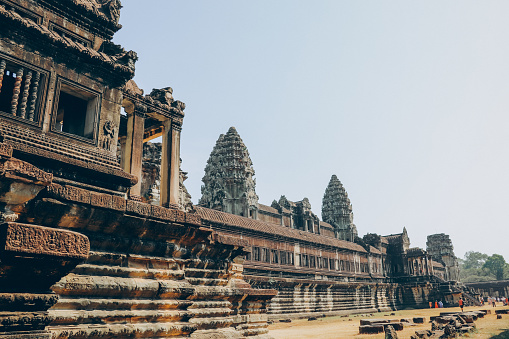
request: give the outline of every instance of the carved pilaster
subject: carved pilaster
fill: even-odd
[[[18,100],[20,92],[24,68],[20,68],[19,69],[16,73],[16,79],[14,85],[13,94],[11,102],[11,114],[15,116],[17,115]]]
[[[40,79],[40,74],[39,72],[35,72],[32,89],[30,96],[30,101],[28,117],[29,120],[32,121],[34,120],[35,111],[38,92],[38,88]]]
[[[133,112],[128,113],[127,134],[124,168],[125,171],[139,178],[138,183],[130,189],[129,195],[135,197],[140,196],[141,190],[142,163],[144,130],[144,120],[147,109],[143,104],[135,103]]]
[[[162,148],[161,171],[161,206],[178,208],[179,194],[179,189],[180,173],[179,169],[180,157],[180,126],[169,120],[163,122],[164,130]]]
[[[25,82],[21,100],[20,109],[20,117],[25,119],[26,115],[26,110],[29,93],[30,86],[32,77],[32,72],[28,71],[25,77]]]

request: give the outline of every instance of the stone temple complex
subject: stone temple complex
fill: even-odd
[[[261,204],[256,193],[255,171],[248,150],[234,127],[219,137],[206,166],[200,203],[194,206],[184,184],[188,173],[181,171],[180,137],[186,105],[173,97],[173,88],[153,89],[148,95],[133,82],[137,54],[111,42],[113,35],[122,27],[118,24],[121,6],[120,0],[0,0],[0,338],[155,338],[166,337],[221,338],[268,337],[267,322],[269,317],[323,313],[327,314],[361,312],[427,306],[428,300],[440,299],[452,304],[465,290],[458,282],[457,264],[450,239],[444,235],[433,235],[426,250],[411,247],[406,228],[402,233],[383,236],[372,233],[360,238],[353,222],[352,206],[342,183],[333,175],[324,193],[321,219],[313,213],[308,198],[292,202],[283,195],[269,206]]]

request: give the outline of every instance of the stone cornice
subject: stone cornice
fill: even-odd
[[[62,37],[56,32],[50,30],[46,27],[21,16],[17,12],[10,11],[0,4],[0,26],[7,34],[1,38],[7,38],[17,43],[21,40],[23,44],[34,44],[37,50],[58,62],[66,63],[70,67],[80,68],[109,80],[111,87],[118,87],[123,85],[134,76],[134,63],[137,59],[136,53],[132,51],[117,55],[108,55],[105,53],[96,51],[92,48],[84,46],[66,37]],[[14,34],[15,30],[20,30],[23,34]]]

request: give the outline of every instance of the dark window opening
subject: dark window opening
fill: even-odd
[[[253,260],[256,261],[260,261],[260,248],[258,247],[254,247],[252,248],[253,254]]]
[[[268,248],[262,248],[261,259],[262,262],[270,263],[270,252]]]
[[[309,259],[309,266],[313,268],[317,267],[316,266],[316,263],[315,256],[311,256],[310,254]]]
[[[8,113],[12,112],[11,111],[11,101],[12,99],[16,74],[8,70],[7,69],[4,73],[0,91],[0,111]]]
[[[279,263],[279,252],[276,250],[271,250],[272,254],[272,263],[277,264]]]
[[[94,135],[94,131],[98,99],[96,95],[72,87],[62,83],[59,95],[57,110],[54,128],[55,130],[87,138],[92,139]]]

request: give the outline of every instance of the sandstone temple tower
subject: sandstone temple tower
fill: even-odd
[[[432,259],[444,265],[445,269],[445,280],[459,280],[459,264],[457,259],[454,253],[454,248],[451,240],[449,236],[443,233],[438,234],[434,234],[427,237],[427,252],[431,255]]]
[[[329,183],[326,189],[322,202],[322,215],[323,221],[332,225],[335,229],[335,234],[337,238],[353,242],[358,235],[356,227],[353,223],[353,215],[351,202],[346,191],[336,175],[332,175]]]
[[[204,184],[202,187],[202,197],[199,203],[201,206],[255,219],[257,218],[258,206],[258,197],[255,191],[255,179],[253,179],[255,172],[247,148],[234,127],[231,127],[225,135],[221,134],[216,143],[211,153],[205,169],[205,175],[202,180]]]

